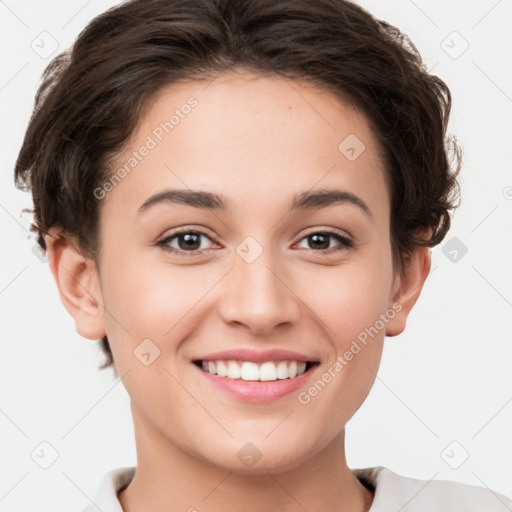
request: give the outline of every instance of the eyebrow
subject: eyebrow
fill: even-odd
[[[215,193],[204,191],[173,189],[175,190],[167,190],[154,194],[145,201],[139,209],[137,213],[141,213],[155,205],[163,203],[171,203],[182,204],[198,208],[221,211],[230,211],[229,201],[224,197]],[[294,197],[290,207],[290,211],[303,210],[319,209],[339,204],[352,204],[358,207],[369,217],[373,219],[373,215],[370,209],[367,205],[361,198],[349,191],[334,189],[324,189],[315,191],[308,191]]]

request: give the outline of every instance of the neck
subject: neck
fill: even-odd
[[[126,489],[120,492],[118,497],[124,512],[140,512],[148,510],[157,510],[199,512],[259,512],[263,510],[279,510],[285,512],[307,511],[368,512],[373,500],[373,493],[364,487],[347,467],[344,444],[345,433],[343,429],[331,442],[312,457],[285,471],[275,472],[270,471],[256,474],[239,473],[213,465],[184,451],[152,429],[132,404],[138,460],[135,476]]]

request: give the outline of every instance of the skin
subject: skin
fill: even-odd
[[[193,95],[199,103],[101,202],[101,239],[98,264],[82,254],[74,240],[52,231],[46,238],[52,271],[64,302],[82,336],[95,340],[108,335],[117,371],[131,397],[138,461],[135,478],[119,496],[124,511],[160,510],[239,511],[367,511],[374,495],[359,482],[347,466],[344,444],[345,425],[369,395],[379,365],[385,336],[401,334],[430,269],[430,249],[416,248],[400,272],[393,265],[390,238],[390,195],[375,139],[364,115],[321,89],[277,77],[231,72],[212,80],[170,86],[153,98],[116,165],[121,166],[171,112]],[[296,392],[269,403],[246,403],[213,387],[190,361],[198,356],[233,348],[290,349],[321,361],[314,374],[319,378],[366,328],[394,305],[402,308],[307,405],[298,401]],[[194,189],[222,194],[231,205],[230,211],[216,211],[163,201],[138,214],[139,207],[152,195],[166,189]],[[371,216],[352,203],[335,204],[323,208],[289,212],[293,196],[318,189],[343,189],[356,195],[368,206]],[[200,239],[202,254],[189,255],[182,237],[167,244],[182,254],[170,252],[155,244],[183,226],[206,233]],[[255,239],[264,252],[249,265],[235,250],[248,235]],[[365,143],[365,150],[352,162],[337,147],[351,133]],[[159,356],[147,367],[132,352],[147,338],[161,350]],[[355,242],[349,249],[333,236],[315,243],[307,236],[330,228]],[[236,455],[250,441],[263,456],[249,468]],[[326,255],[324,247],[340,249]]]

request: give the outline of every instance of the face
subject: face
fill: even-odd
[[[101,321],[110,343],[116,367],[130,396],[135,423],[148,435],[211,464],[237,471],[265,471],[292,468],[323,450],[335,439],[367,396],[376,374],[386,331],[399,311],[393,297],[397,289],[390,242],[390,197],[373,133],[363,115],[320,89],[279,78],[230,73],[209,82],[194,82],[166,88],[150,104],[132,138],[112,169],[121,179],[102,188],[109,191],[101,201],[99,272],[103,310]],[[262,459],[252,468],[246,456],[258,457]]]

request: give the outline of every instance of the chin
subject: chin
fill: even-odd
[[[293,445],[285,446],[281,443],[278,444],[266,442],[263,438],[260,443],[256,442],[242,441],[244,442],[234,441],[232,444],[236,446],[224,447],[218,457],[207,457],[208,462],[217,467],[237,474],[254,475],[265,475],[269,473],[278,473],[287,471],[295,468],[308,459],[308,454],[305,450],[304,444],[297,446]]]

